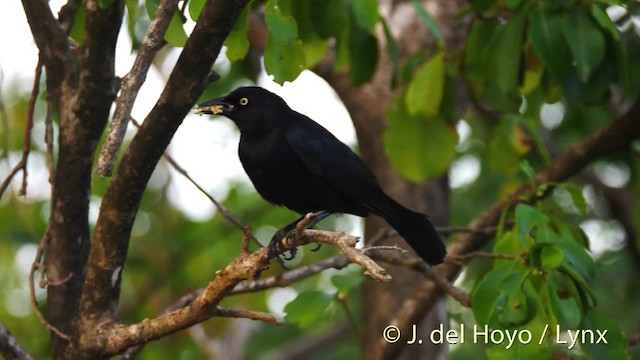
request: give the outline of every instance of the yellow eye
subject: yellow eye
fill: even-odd
[[[241,106],[242,104],[243,106],[248,104],[249,100],[245,97],[246,98],[241,98],[239,102]]]

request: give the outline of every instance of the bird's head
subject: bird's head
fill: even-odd
[[[271,92],[260,87],[240,87],[223,97],[205,102],[199,105],[194,109],[194,113],[199,114],[222,115],[227,117],[236,123],[241,132],[248,131],[263,131],[283,124],[287,117],[286,114],[290,109],[283,99]]]

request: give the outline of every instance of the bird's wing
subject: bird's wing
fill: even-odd
[[[346,145],[321,126],[305,116],[299,115],[304,118],[288,129],[286,135],[288,143],[306,167],[315,174],[323,178],[336,189],[356,199],[363,200],[359,195],[366,196],[371,196],[371,190],[379,188],[375,176],[359,157]]]

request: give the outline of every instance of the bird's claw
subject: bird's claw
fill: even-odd
[[[287,261],[293,260],[297,254],[296,241],[294,232],[288,233],[282,230],[280,230],[275,233],[270,242],[268,246],[269,252],[269,256],[274,257],[277,261],[283,268],[288,270],[284,263]],[[289,257],[283,254],[287,250],[284,244],[285,241],[291,241],[290,253]]]

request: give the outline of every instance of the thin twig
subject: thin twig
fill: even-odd
[[[170,155],[165,152],[163,156],[168,163],[179,173],[189,180],[192,184],[210,200],[225,219],[244,232],[246,226],[229,210],[221,203],[217,200],[211,195],[190,176],[187,171],[176,162]],[[133,118],[131,118],[131,122],[136,128],[140,128],[140,124]],[[252,236],[252,238],[257,242],[256,238]]]
[[[248,310],[236,309],[229,309],[218,307],[215,313],[215,316],[224,317],[239,318],[243,318],[260,321],[274,325],[278,327],[282,325],[281,321],[271,314],[253,311]]]
[[[471,298],[468,293],[456,287],[452,284],[444,277],[439,274],[430,266],[420,258],[415,257],[409,258],[397,256],[394,254],[386,252],[387,253],[376,253],[371,255],[372,258],[378,260],[386,262],[391,264],[405,267],[419,272],[431,280],[441,289],[465,307],[471,307]]]
[[[35,72],[35,76],[31,96],[29,102],[25,128],[22,156],[21,160],[16,164],[7,177],[0,186],[0,199],[5,192],[14,176],[20,171],[22,171],[23,177],[19,195],[24,196],[26,195],[27,187],[27,166],[31,145],[31,137],[33,126],[33,120],[35,105],[39,91],[40,80],[42,71],[42,59],[39,57]]]
[[[445,260],[446,262],[461,266],[473,259],[477,258],[504,259],[525,261],[523,254],[514,254],[494,253],[479,251],[475,251],[466,254],[449,257]]]
[[[155,17],[151,22],[144,37],[133,65],[128,74],[122,79],[120,96],[116,99],[116,107],[113,119],[108,129],[107,136],[99,156],[97,171],[101,176],[111,176],[120,148],[122,144],[133,106],[140,89],[145,80],[155,54],[165,45],[164,37],[173,14],[177,11],[179,0],[162,0],[158,6]]]
[[[350,261],[344,256],[336,256],[317,263],[304,266],[286,273],[258,280],[246,280],[237,284],[233,290],[228,295],[233,295],[251,293],[271,288],[280,287],[285,287],[301,279],[309,277],[330,268],[341,269],[349,265]]]
[[[34,276],[35,272],[37,269],[44,273],[44,268],[41,262],[43,253],[49,241],[50,237],[49,229],[47,229],[38,247],[36,255],[31,267],[29,275],[29,279],[31,302],[32,307],[43,326],[49,331],[54,333],[59,337],[68,341],[71,341],[70,337],[59,330],[47,321],[38,306],[35,293]],[[41,286],[44,285],[41,281]]]

